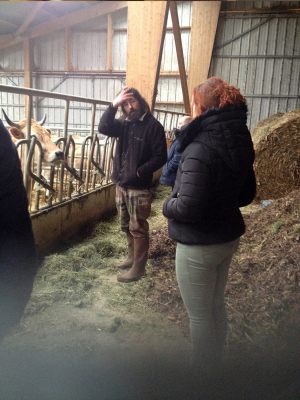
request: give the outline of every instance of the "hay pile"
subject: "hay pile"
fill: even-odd
[[[280,113],[273,116],[258,123],[254,131],[252,136],[256,153],[256,160],[254,166],[256,174],[258,187],[257,188],[257,197],[259,200],[266,199],[277,199],[300,187],[300,108],[284,114]]]

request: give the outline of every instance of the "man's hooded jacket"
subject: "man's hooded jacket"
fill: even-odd
[[[138,119],[134,121],[130,121],[119,119],[115,119],[117,109],[110,105],[102,116],[98,128],[99,132],[105,135],[117,138],[116,152],[113,163],[112,181],[125,188],[142,189],[149,189],[152,185],[153,173],[164,165],[167,159],[167,151],[166,140],[163,126],[148,112]]]

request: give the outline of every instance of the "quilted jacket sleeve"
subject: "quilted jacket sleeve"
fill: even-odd
[[[248,205],[254,200],[256,193],[256,179],[254,171],[252,167],[251,167],[243,186],[239,196],[239,207],[243,207]]]
[[[180,181],[175,186],[172,196],[166,200],[163,206],[163,215],[169,219],[173,219],[179,222],[187,222],[191,223],[200,221],[205,214],[205,210],[209,201],[209,197],[211,181],[211,174],[209,166],[205,163],[196,158],[188,157],[183,160],[180,167]]]

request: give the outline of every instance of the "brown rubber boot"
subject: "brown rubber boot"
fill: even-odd
[[[124,269],[132,267],[133,263],[134,244],[134,240],[133,237],[129,231],[126,231],[127,240],[128,246],[128,252],[127,259],[122,263],[118,265],[117,264],[117,268]]]
[[[143,276],[145,275],[145,267],[147,262],[149,245],[149,237],[140,237],[134,239],[134,262],[130,270],[122,274],[117,276],[117,281],[127,283],[139,280]]]

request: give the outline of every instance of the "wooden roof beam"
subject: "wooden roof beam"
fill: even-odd
[[[36,38],[40,36],[46,35],[59,30],[64,29],[83,22],[117,11],[128,6],[127,1],[102,1],[95,5],[83,10],[78,10],[65,16],[57,18],[53,21],[42,23],[36,26],[26,33],[26,35],[22,38],[18,37],[7,43],[0,45],[0,50],[4,48],[10,47],[15,45],[27,39],[31,39]]]
[[[42,2],[37,2],[37,3],[34,8],[29,14],[22,24],[18,29],[15,34],[16,37],[21,35],[24,31],[25,32],[28,27],[34,19],[38,13],[41,8],[43,7],[44,3]]]
[[[1,34],[0,37],[0,46],[2,42],[3,43],[7,43],[5,42],[10,41],[14,39],[14,35],[12,34]]]
[[[18,25],[14,23],[7,21],[1,18],[0,19],[0,23],[2,27],[5,26],[9,28],[17,29],[18,27]]]

